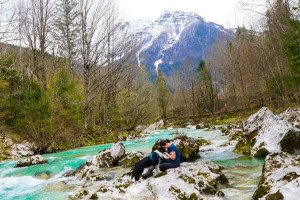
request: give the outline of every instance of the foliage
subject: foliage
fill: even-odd
[[[285,89],[289,92],[292,93],[296,91],[296,88],[295,81],[294,77],[293,77],[289,75],[279,76],[281,75],[277,74],[275,76],[271,78],[268,82],[268,85],[270,93],[273,97],[275,97],[281,94],[281,91]]]
[[[24,138],[34,142],[38,148],[38,151],[44,151],[51,144],[52,140],[54,134],[53,125],[51,121],[51,104],[48,97],[46,93],[42,88],[37,82],[30,82],[32,83],[27,83],[23,89],[19,90],[17,95],[10,96],[10,115],[8,119],[8,124],[17,132],[23,134]]]
[[[300,35],[300,21],[298,20],[289,20],[289,24],[291,27],[291,31],[287,34],[283,35],[283,43],[285,48],[284,52],[287,56],[289,60],[289,67],[294,76],[296,76],[298,82],[300,82]]]
[[[64,123],[70,123],[64,125],[69,126],[75,128],[79,128],[82,124],[83,119],[82,112],[82,105],[83,97],[80,93],[80,89],[76,86],[74,82],[71,82],[69,74],[62,70],[60,70],[57,75],[56,80],[55,78],[50,87],[51,101],[53,105],[52,107],[55,119],[58,119],[64,121]]]
[[[117,99],[120,99],[117,103],[124,122],[125,130],[132,130],[138,125],[150,123],[156,119],[157,115],[157,107],[155,99],[152,93],[155,93],[153,85],[150,81],[149,74],[145,72],[143,68],[140,69],[133,66],[133,73],[132,75],[134,78],[129,77],[133,80],[131,84],[129,84],[127,88],[122,91],[117,95]]]

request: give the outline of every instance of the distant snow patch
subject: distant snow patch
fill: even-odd
[[[160,59],[158,60],[154,63],[156,72],[158,73],[158,69],[159,65],[163,63],[162,60],[163,59]]]

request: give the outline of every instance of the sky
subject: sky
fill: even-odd
[[[161,15],[165,10],[176,11],[174,10],[190,12],[194,12],[198,14],[208,21],[211,21],[222,25],[227,28],[232,28],[243,25],[247,26],[253,21],[245,11],[244,7],[242,5],[241,0],[118,0],[120,12],[124,19],[124,20],[129,21],[142,18],[146,18],[155,19]]]

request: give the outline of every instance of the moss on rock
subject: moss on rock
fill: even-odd
[[[269,153],[269,152],[266,148],[262,147],[263,148],[259,148],[259,149],[254,156],[255,157],[259,157],[257,158],[262,157],[263,157],[263,158],[267,156]]]
[[[246,155],[251,155],[251,150],[255,143],[255,137],[257,136],[257,132],[253,133],[249,134],[251,135],[244,135],[238,142],[235,147],[233,151],[237,153],[240,153]]]
[[[154,178],[158,178],[167,174],[167,171],[163,171],[165,172],[162,172],[154,176]]]
[[[125,157],[120,160],[120,165],[124,167],[133,167],[136,162],[137,162],[144,157],[146,156],[143,153],[134,151],[129,154],[125,155]]]
[[[213,187],[213,186],[206,184],[201,190],[202,193],[209,195],[215,195],[217,192],[216,188]]]
[[[200,198],[199,195],[198,197],[196,193],[191,193],[193,194],[189,195],[185,193],[182,194],[181,192],[178,196],[178,199],[181,200],[203,200],[203,198]]]
[[[206,140],[201,138],[202,139],[196,139],[195,142],[200,146],[210,145],[211,143],[210,142]]]
[[[275,193],[273,194],[268,194],[265,199],[268,200],[283,200],[284,198],[282,194],[281,194],[279,190]]]
[[[254,194],[253,197],[254,200],[257,200],[267,194],[270,190],[270,186],[268,185],[264,185],[260,184],[258,188]]]

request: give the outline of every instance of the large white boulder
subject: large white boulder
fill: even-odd
[[[39,155],[34,155],[36,156],[32,156],[29,158],[18,161],[16,165],[15,164],[14,168],[23,167],[31,166],[33,165],[44,164],[48,162],[43,156]]]
[[[279,117],[280,117],[285,120],[292,124],[294,126],[298,128],[300,128],[300,107],[296,107],[294,108],[289,108],[284,111],[284,112],[279,115]]]
[[[289,154],[284,152],[279,153],[271,154],[266,157],[262,176],[261,181],[253,197],[255,200],[260,199],[282,199],[293,200],[299,199],[300,195],[300,185],[299,187],[300,179],[300,156],[293,156]]]
[[[79,174],[77,171],[75,174],[78,178],[87,180],[87,181],[91,180],[95,180],[102,179],[101,170],[99,169],[104,168],[108,168],[118,166],[120,165],[120,161],[125,155],[125,149],[124,145],[120,142],[118,142],[113,144],[111,148],[106,149],[102,150],[96,155],[86,162],[86,164],[81,170],[80,168]]]
[[[124,145],[120,142],[116,142],[118,143],[114,143],[112,147],[101,151],[96,155],[91,158],[93,159],[88,160],[86,163],[87,166],[94,165],[92,166],[101,167],[105,167],[107,168],[119,165],[119,161],[122,159],[125,154],[125,149]]]
[[[99,184],[97,189],[94,187],[90,189],[85,187],[86,193],[79,192],[75,197],[85,199],[91,198],[96,199],[118,199],[122,200],[143,199],[168,200],[183,199],[223,199],[224,193],[218,190],[218,185],[227,183],[228,181],[224,174],[221,172],[221,167],[211,162],[202,162],[198,163],[183,163],[180,168],[170,169],[153,177],[135,182],[130,177],[130,173],[125,175],[114,181],[102,183]]]
[[[296,143],[300,143],[299,129],[296,128],[291,124],[287,121],[272,113],[267,107],[263,107],[256,113],[250,116],[247,120],[243,122],[242,126],[243,132],[243,136],[239,140],[235,147],[235,152],[241,153],[248,154],[252,156],[264,156],[270,153],[281,152],[279,151],[285,150],[291,153],[295,153],[299,151],[297,145],[293,146],[287,150],[287,148],[281,148],[284,146],[295,136]],[[281,142],[285,140],[285,142]]]

